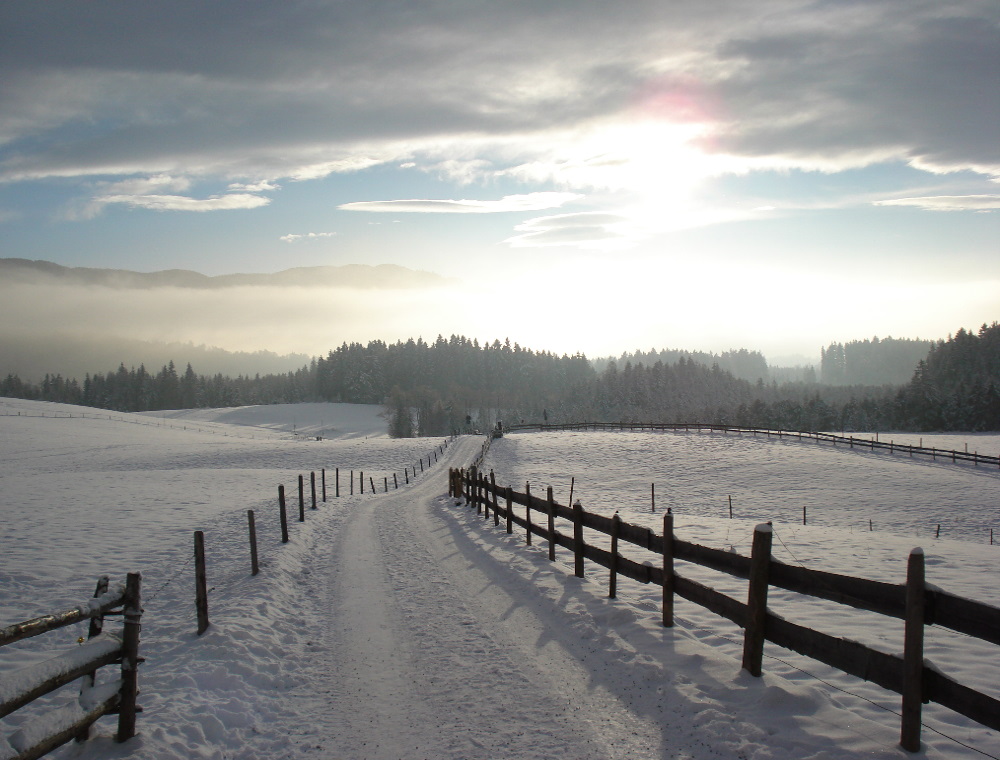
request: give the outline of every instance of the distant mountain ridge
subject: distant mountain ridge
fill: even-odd
[[[0,282],[34,284],[49,283],[93,285],[121,289],[183,288],[200,290],[251,286],[264,287],[336,287],[370,289],[404,289],[440,286],[455,282],[450,278],[424,271],[412,270],[401,266],[386,264],[372,266],[356,264],[336,266],[296,267],[272,273],[238,273],[212,276],[189,270],[175,269],[152,272],[139,272],[128,270],[81,267],[68,267],[48,261],[13,258],[0,258]]]

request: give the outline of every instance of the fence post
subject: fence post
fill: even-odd
[[[196,592],[196,605],[198,625],[197,632],[199,636],[209,627],[207,593],[207,579],[204,548],[204,535],[202,531],[195,531],[194,536],[195,566]]]
[[[506,532],[511,535],[512,532],[512,489],[509,485],[506,489]],[[991,532],[991,544],[992,542],[992,530]]]
[[[298,474],[298,488],[299,510],[299,522],[305,522],[304,509],[304,479],[302,474]]]
[[[651,513],[655,513],[655,483],[651,483]]]
[[[327,501],[327,494],[326,483],[325,468],[322,468],[322,500],[325,504]]]
[[[251,557],[251,568],[253,577],[259,573],[258,558],[254,510],[247,510],[249,538]]]
[[[339,470],[339,466],[335,471],[335,497],[340,497],[340,485]]]
[[[364,476],[363,471],[359,471],[359,482],[360,494],[364,494]]]
[[[583,509],[579,499],[572,505],[573,517],[574,545],[574,568],[575,576],[580,578],[584,577],[584,552],[583,529]]]
[[[673,515],[670,507],[668,507],[663,519],[663,568],[662,621],[664,627],[673,627],[673,613],[675,586],[675,577],[673,561],[674,557]]]
[[[527,504],[526,511],[526,544],[530,546],[532,543],[531,501],[530,483],[526,483],[526,500]]]
[[[475,506],[478,515],[481,507],[478,501],[478,469],[473,465],[469,470],[469,475],[467,487],[468,493],[468,503],[470,507]]]
[[[376,492],[373,479],[373,476],[369,476],[369,480],[371,489],[371,493],[374,495]]]
[[[617,510],[612,517],[610,534],[611,542],[609,568],[610,572],[609,581],[609,598],[616,598],[617,586],[618,548],[620,525],[621,521]]]
[[[119,704],[119,718],[118,729],[115,740],[120,743],[132,738],[135,734],[137,686],[138,650],[141,627],[141,573],[136,572],[127,574],[124,612],[124,623],[122,643],[121,684]]]
[[[921,548],[913,548],[908,559],[905,606],[901,734],[900,745],[905,750],[916,753],[920,748],[920,734],[923,691],[923,653],[925,582],[924,553]]]
[[[88,640],[100,635],[103,629],[104,616],[101,614],[94,617],[90,620],[88,631]],[[105,575],[99,578],[96,585],[93,598],[98,598],[108,591],[109,583],[109,577]],[[90,731],[90,726],[88,726],[75,736],[75,741],[80,742],[85,740],[89,737]],[[84,676],[86,686],[93,686],[96,679],[96,669]]]
[[[553,488],[548,485],[547,492],[547,518],[548,540],[548,556],[550,561],[555,561],[555,542],[554,505]]]
[[[408,467],[404,467],[404,474],[405,484],[408,485],[409,483],[408,471]]]
[[[316,477],[316,472],[312,470],[310,479],[311,483],[311,509],[317,509],[317,500]]]
[[[491,469],[490,474],[490,481],[492,493],[492,498],[494,517],[494,525],[499,526],[498,497],[494,470]]]
[[[749,580],[747,611],[742,667],[756,677],[761,675],[762,660],[767,607],[768,580],[771,548],[773,533],[771,523],[758,524],[754,529]]]
[[[278,490],[281,533],[282,537],[281,539],[282,543],[287,543],[289,539],[288,530],[284,485],[279,485]]]
[[[394,481],[394,489],[398,491],[398,478],[396,473],[394,471],[393,475]]]
[[[488,521],[490,515],[489,514],[491,503],[487,493],[486,476],[480,472],[479,477],[480,494],[482,496],[484,511],[483,510],[484,518]]]
[[[384,476],[384,492],[387,493],[388,491],[388,480],[387,476]]]

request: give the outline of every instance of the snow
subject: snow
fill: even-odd
[[[141,569],[144,583],[138,736],[122,745],[113,743],[114,719],[99,720],[86,743],[65,745],[53,757],[78,759],[269,758],[781,758],[908,757],[898,746],[899,718],[865,700],[899,711],[899,697],[768,644],[762,679],[740,671],[741,632],[726,621],[678,599],[674,629],[659,625],[658,589],[619,578],[618,599],[608,600],[606,574],[588,563],[586,578],[575,578],[565,549],[550,563],[545,545],[530,547],[445,495],[447,467],[467,465],[482,450],[482,437],[458,437],[407,487],[392,489],[392,476],[446,443],[443,439],[388,440],[378,407],[299,405],[130,415],[0,398],[0,626],[71,607],[91,593],[98,575],[119,583],[127,570]],[[996,526],[1000,475],[978,468],[826,446],[714,434],[530,433],[495,440],[484,462],[503,482],[553,488],[565,503],[571,479],[583,506],[660,530],[661,509],[671,505],[679,538],[748,554],[755,524],[772,520],[775,556],[783,561],[900,583],[916,536],[927,551],[927,582],[979,601],[1000,605],[1000,547],[987,544],[988,529]],[[788,619],[890,651],[900,651],[902,622],[770,589],[769,608]],[[946,673],[986,693],[998,695],[997,648],[929,626],[926,656]],[[74,643],[86,631],[84,623],[0,649],[0,678]],[[925,723],[983,751],[1000,756],[1000,735],[933,705],[926,705]],[[211,628],[196,636],[191,533],[205,530]],[[297,522],[296,478],[326,467],[329,500]],[[77,686],[0,721],[0,736],[8,736],[48,706],[76,705]],[[926,758],[982,758],[981,754],[924,729]],[[678,571],[745,599],[746,581],[678,565]],[[250,576],[245,510],[255,509],[261,574]],[[281,545],[275,494],[279,483],[289,492],[290,543]],[[347,495],[346,473],[353,469],[374,477],[379,493]],[[333,497],[332,472],[341,468],[342,497]],[[657,514],[649,514],[649,483],[656,482]],[[621,550],[641,563],[651,558],[635,546]],[[986,451],[1000,451],[997,440],[976,439]],[[108,618],[105,631],[119,631],[119,618]],[[727,519],[730,493],[737,516]]]

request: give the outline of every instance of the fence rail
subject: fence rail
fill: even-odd
[[[508,534],[516,524],[525,530],[528,545],[534,536],[548,543],[549,558],[554,560],[556,546],[573,551],[576,576],[583,576],[585,559],[610,570],[610,596],[614,596],[618,574],[639,582],[663,587],[663,625],[672,627],[674,594],[697,604],[745,628],[743,666],[754,675],[760,675],[764,639],[903,695],[902,747],[914,752],[919,748],[920,703],[932,700],[993,730],[1000,731],[1000,700],[963,685],[923,663],[923,627],[935,624],[1000,646],[1000,608],[959,597],[923,583],[923,553],[915,549],[910,558],[912,569],[906,584],[891,584],[784,564],[770,557],[770,524],[756,526],[753,553],[748,557],[677,539],[673,532],[673,516],[668,509],[663,519],[663,533],[584,510],[578,502],[571,507],[554,502],[551,487],[545,499],[496,485],[496,478],[471,469],[450,471],[449,493],[489,516],[492,509],[495,526],[505,519]],[[904,656],[886,654],[862,644],[822,633],[769,613],[766,607],[767,588],[771,586],[904,620],[906,626]],[[746,604],[678,573],[673,565],[677,559],[750,580]],[[640,562],[617,553],[620,542],[632,544],[658,556],[660,563]],[[584,542],[584,527],[611,537],[611,551]],[[555,519],[571,521],[572,532],[559,532]],[[523,515],[514,513],[514,504],[525,507]],[[532,518],[532,512],[545,516],[545,520]]]
[[[872,450],[884,450],[894,453],[908,453],[911,457],[918,455],[954,462],[970,462],[975,465],[1000,466],[1000,456],[924,447],[828,433],[734,426],[730,425],[691,423],[612,422],[582,422],[580,423],[550,424],[546,423],[509,425],[504,429],[511,432],[522,431],[640,431],[730,432],[783,439],[809,440]]]
[[[0,630],[0,647],[23,639],[44,634],[89,619],[90,625],[87,643],[52,658],[16,671],[0,683],[0,718],[8,715],[41,697],[82,677],[86,677],[76,710],[70,719],[53,721],[43,715],[48,730],[53,730],[50,722],[57,724],[53,732],[33,741],[36,732],[19,729],[6,739],[14,755],[6,754],[11,760],[35,760],[72,739],[85,740],[92,724],[104,715],[117,714],[119,719],[116,741],[123,742],[135,735],[139,631],[141,626],[141,574],[129,573],[125,583],[110,591],[107,575],[99,579],[93,600],[73,609],[10,625]],[[95,686],[97,669],[113,663],[121,663],[121,676],[117,682]],[[105,614],[115,614],[116,608],[124,617],[123,631],[118,635],[102,631]]]

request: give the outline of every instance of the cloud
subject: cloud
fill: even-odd
[[[540,192],[528,194],[504,196],[500,201],[466,200],[399,200],[352,202],[337,206],[342,210],[376,212],[449,213],[476,214],[532,211],[558,207],[583,197],[579,194],[560,192]]]
[[[227,16],[217,3],[139,4],[130,9],[129,34],[123,35],[116,7],[102,4],[46,3],[0,4],[0,26],[7,31],[0,59],[0,180],[149,174],[224,179],[241,192],[263,192],[281,178],[308,180],[385,164],[417,166],[468,182],[514,174],[552,177],[569,189],[612,187],[631,181],[656,140],[617,140],[631,125],[647,125],[677,151],[662,153],[653,166],[666,169],[679,156],[689,177],[777,168],[833,171],[892,160],[933,172],[966,170],[1000,177],[1000,145],[993,135],[1000,120],[1000,8],[973,0],[887,0],[877,3],[806,3],[784,0],[665,3],[647,0],[621,5],[556,2],[540,7],[522,2],[470,4],[448,14],[429,0],[415,0],[404,8],[382,3],[289,3],[245,2],[237,16]],[[237,183],[241,177],[270,177],[269,186]]]
[[[882,206],[910,206],[932,211],[969,211],[986,212],[1000,210],[1000,195],[966,195],[962,196],[936,196],[905,198],[876,201],[873,205]]]
[[[227,189],[231,192],[237,191],[254,193],[261,192],[278,190],[281,186],[265,180],[255,183],[248,184],[234,183],[229,184]]]
[[[595,250],[609,250],[629,247],[641,237],[633,220],[625,216],[606,213],[589,212],[533,218],[514,228],[521,234],[506,239],[505,243],[516,248],[527,248],[569,246]]]
[[[339,233],[333,232],[325,232],[317,233],[309,232],[311,233],[297,234],[290,234],[282,236],[279,239],[285,242],[292,243],[302,240],[316,240],[324,238],[334,237]]]
[[[142,208],[160,211],[181,211],[204,212],[224,210],[252,209],[270,204],[270,199],[256,195],[236,193],[202,199],[198,199],[174,195],[108,195],[95,198],[95,202],[101,204],[125,204],[137,208]]]

